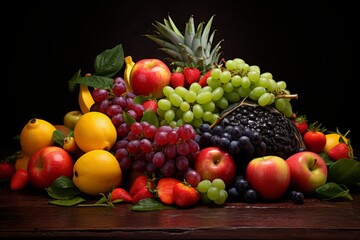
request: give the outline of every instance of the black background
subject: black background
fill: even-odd
[[[284,3],[248,1],[221,1],[214,3],[207,1],[132,1],[40,1],[19,2],[13,1],[1,10],[2,65],[1,96],[2,111],[1,124],[2,128],[1,149],[7,152],[18,148],[18,141],[13,139],[30,119],[34,117],[45,119],[55,124],[62,123],[63,116],[68,111],[78,109],[77,94],[69,92],[67,82],[80,68],[82,73],[93,72],[93,61],[98,53],[122,43],[125,56],[131,55],[135,61],[145,58],[162,58],[166,56],[157,50],[157,45],[142,35],[154,32],[153,22],[158,21],[162,22],[169,14],[182,31],[191,14],[194,15],[195,24],[206,22],[215,14],[212,30],[216,30],[215,43],[223,39],[221,56],[228,60],[239,56],[251,65],[258,65],[262,72],[271,72],[276,80],[286,80],[290,92],[299,94],[299,100],[292,100],[294,112],[305,114],[310,122],[319,121],[329,130],[335,131],[337,127],[343,133],[350,129],[350,137],[354,148],[359,149],[360,132],[355,115],[359,106],[358,89],[354,86],[359,77],[353,60],[355,53],[354,35],[358,29],[354,20],[355,7],[345,1],[315,5],[312,1],[288,1]]]

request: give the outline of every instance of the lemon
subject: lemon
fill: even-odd
[[[110,150],[115,143],[117,139],[117,131],[110,118],[105,114],[100,112],[92,111],[93,112],[88,112],[82,115],[77,122],[74,129],[74,137],[77,144],[82,151],[86,152],[97,149],[106,150]]]
[[[344,136],[339,135],[341,134],[335,133],[328,133],[330,134],[325,134],[326,140],[326,144],[323,150],[325,152],[327,152],[332,148],[339,143],[340,138],[341,136],[343,140],[346,144],[348,143],[348,139]]]
[[[20,143],[23,153],[29,156],[31,156],[36,152],[42,148],[53,145],[54,144],[53,137],[53,133],[56,129],[54,125],[49,122],[45,120],[36,118],[32,118],[23,128],[20,134]]]
[[[104,150],[93,150],[83,154],[84,155],[78,158],[74,165],[73,170],[73,183],[78,187],[80,191],[86,194],[95,196],[101,193],[105,194],[113,188],[119,186],[122,180],[122,172],[119,163],[113,154],[108,151]]]

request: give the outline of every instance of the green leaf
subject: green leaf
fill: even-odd
[[[58,188],[51,186],[47,188],[46,189],[46,190],[49,196],[55,199],[61,200],[70,199],[80,194],[81,192],[76,188]]]
[[[132,116],[127,113],[128,112],[123,111],[122,114],[125,124],[126,123],[129,125],[133,124],[133,123],[137,121],[132,117]]]
[[[346,187],[345,185],[343,189],[340,185],[339,185],[333,182],[328,182],[323,185],[317,188],[316,190],[316,194],[318,198],[325,200],[344,199],[353,200],[353,198]]]
[[[356,186],[356,183],[360,182],[360,162],[357,161],[353,159],[340,159],[333,164],[329,167],[328,180],[330,182],[334,182],[340,184],[344,184],[348,187],[351,187]]]
[[[101,88],[105,89],[108,88],[112,88],[113,84],[113,79],[108,77],[93,75],[92,76],[88,76],[80,77],[73,81],[74,84],[83,84],[92,87],[97,88]]]
[[[318,154],[324,159],[327,166],[330,167],[331,165],[335,163],[335,161],[330,158],[326,152],[322,152]]]
[[[148,97],[150,96],[138,95],[136,97],[135,95],[134,102],[135,103],[142,104],[144,102],[152,98]]]
[[[54,181],[51,186],[53,187],[60,188],[71,188],[76,187],[71,178],[70,178],[66,176],[61,176],[54,180]]]
[[[64,138],[66,137],[64,133],[63,132],[59,130],[55,130],[53,133],[53,137],[52,138],[54,142],[54,145],[61,147],[62,147],[64,142]]]
[[[145,110],[143,113],[143,115],[141,121],[142,122],[146,121],[147,122],[153,125],[158,128],[159,126],[159,120],[156,114],[153,110]]]
[[[137,203],[131,206],[129,209],[133,211],[150,211],[161,210],[172,209],[176,209],[175,207],[162,204],[162,203],[154,199],[150,198],[144,198],[146,199],[142,199]]]
[[[81,70],[78,70],[78,72],[76,72],[68,82],[68,86],[71,93],[73,93],[75,90],[75,85],[76,85],[75,81],[80,77],[81,77]]]
[[[94,64],[95,71],[95,75],[103,76],[111,78],[119,72],[123,66],[124,62],[124,54],[123,49],[121,44],[120,44],[111,49],[108,49],[96,56]]]
[[[75,198],[67,199],[59,200],[55,200],[49,201],[50,204],[62,206],[73,206],[85,201],[87,201],[84,198],[80,197],[73,197]]]
[[[67,199],[71,199],[82,192],[76,187],[71,179],[65,176],[61,176],[55,180],[54,181],[51,186],[50,186],[45,189],[50,197],[61,200]]]

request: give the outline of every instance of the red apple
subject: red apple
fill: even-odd
[[[61,176],[66,176],[72,179],[73,172],[73,168],[74,162],[71,156],[67,151],[60,147],[54,146],[49,146],[41,149],[34,153],[30,158],[28,164],[27,169],[29,176],[30,181],[33,186],[39,189],[44,189],[52,184],[54,180]]]
[[[134,94],[139,95],[149,96],[151,93],[151,97],[156,98],[160,98],[164,96],[163,92],[163,88],[168,85],[169,85],[170,81],[171,72],[168,66],[162,61],[158,59],[142,59],[135,63],[131,71],[130,76],[130,83]]]
[[[235,176],[235,172],[236,168],[234,160],[231,154],[217,147],[208,147],[201,149],[195,158],[194,164],[194,168],[201,176],[201,180],[209,180],[211,181],[216,178],[220,178],[225,182],[226,186],[230,186]]]
[[[65,114],[64,117],[63,121],[64,125],[73,130],[75,126],[75,125],[80,118],[83,114],[81,111],[77,110],[72,110],[74,111],[70,111]]]
[[[327,166],[325,160],[321,156],[316,153],[309,151],[302,151],[294,154],[287,158],[286,161],[290,169],[291,173],[291,187],[295,190],[302,192],[306,194],[313,194],[318,187],[326,183],[327,179],[328,171]]]
[[[276,156],[270,155],[266,156],[255,158],[250,161],[246,167],[245,174],[246,174],[246,178],[251,187],[259,194],[261,198],[272,201],[280,199],[284,194],[288,188],[290,184],[290,170],[288,165],[284,159],[280,157]]]

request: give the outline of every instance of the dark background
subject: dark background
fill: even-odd
[[[80,68],[84,73],[93,71],[93,61],[98,53],[122,43],[125,55],[131,55],[135,61],[144,58],[162,58],[166,56],[157,50],[157,45],[142,35],[154,32],[153,21],[163,21],[169,14],[182,31],[191,14],[194,15],[195,24],[206,22],[215,14],[212,31],[216,29],[215,43],[222,39],[222,57],[229,59],[240,57],[251,65],[258,65],[262,72],[268,71],[272,73],[275,80],[285,80],[290,91],[299,95],[299,99],[292,101],[294,112],[305,114],[310,122],[319,121],[329,130],[335,131],[337,127],[343,133],[350,129],[350,137],[354,148],[359,149],[360,133],[355,115],[359,105],[358,90],[355,86],[358,76],[354,62],[355,49],[354,36],[359,27],[355,26],[354,15],[355,7],[345,1],[315,5],[310,1],[289,1],[281,4],[252,1],[222,1],[214,3],[207,1],[131,1],[42,1],[21,2],[13,1],[2,8],[1,21],[2,54],[1,101],[2,105],[1,124],[2,128],[1,147],[2,153],[19,149],[18,141],[12,138],[20,133],[23,126],[33,117],[45,119],[55,124],[61,123],[65,113],[79,108],[77,102],[77,94],[69,92],[67,82]]]

